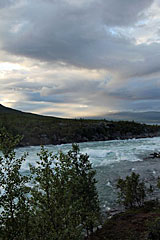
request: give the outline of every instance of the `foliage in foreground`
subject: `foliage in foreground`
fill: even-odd
[[[21,158],[17,159],[14,149],[19,137],[16,137],[16,141],[13,143],[13,137],[4,130],[0,134],[4,136],[1,140],[0,145],[3,155],[0,159],[1,168],[0,169],[0,182],[1,186],[0,201],[1,216],[0,219],[0,240],[32,240],[52,240],[75,240],[82,239],[84,231],[88,233],[93,231],[93,227],[98,224],[100,212],[99,206],[98,195],[95,186],[95,174],[90,163],[87,155],[81,154],[77,145],[73,145],[71,150],[65,154],[61,152],[57,155],[55,155],[43,147],[42,146],[41,151],[39,154],[39,160],[36,166],[30,165],[30,170],[28,175],[23,175],[21,171],[22,163],[26,160],[27,154],[24,154]]]

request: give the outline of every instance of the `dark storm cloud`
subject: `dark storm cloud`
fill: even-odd
[[[5,22],[5,29],[1,26],[2,32],[3,30],[2,42],[3,49],[11,53],[38,59],[45,61],[61,61],[72,65],[90,68],[112,68],[128,60],[132,54],[135,55],[136,49],[134,45],[130,40],[120,36],[112,36],[108,27],[115,26],[128,26],[136,22],[141,17],[140,13],[152,4],[152,0],[131,1],[127,0],[111,0],[89,1],[87,5],[85,1],[80,4],[76,1],[67,1],[63,0],[59,1],[48,1],[40,0],[34,1],[28,0],[25,5],[23,5],[19,8],[11,9],[10,11],[13,20],[12,24],[9,20],[7,28],[7,18]]]

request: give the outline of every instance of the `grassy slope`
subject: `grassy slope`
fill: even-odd
[[[148,126],[144,124],[139,124],[139,123],[123,121],[115,122],[104,120],[70,119],[64,119],[60,118],[50,117],[27,113],[4,107],[5,106],[0,105],[0,121],[1,125],[6,127],[12,134],[19,134],[24,136],[22,142],[22,146],[29,145],[52,144],[69,143],[75,142],[94,141],[99,141],[115,139],[123,139],[135,137],[141,137],[156,136],[160,131],[160,127],[156,126]]]

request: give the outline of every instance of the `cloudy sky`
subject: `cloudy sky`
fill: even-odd
[[[160,111],[160,0],[50,0],[0,0],[0,103],[6,106],[26,111],[47,115],[66,117],[71,117],[102,116],[108,113],[112,113],[122,111]]]

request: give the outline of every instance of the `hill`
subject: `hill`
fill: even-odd
[[[10,108],[6,107],[1,104],[0,105],[0,114],[5,113],[18,113],[16,114],[23,113],[21,111]]]
[[[28,113],[9,108],[8,108],[0,104],[0,125],[6,127],[8,131],[15,135],[19,134],[23,136],[23,139],[20,146],[39,145],[44,144],[56,144],[78,142],[96,141],[100,141],[118,139],[138,138],[147,137],[160,136],[160,127],[137,123],[132,121],[131,122],[127,121],[110,121],[103,119],[104,120],[84,119],[68,119],[52,117],[38,115],[36,114]]]

